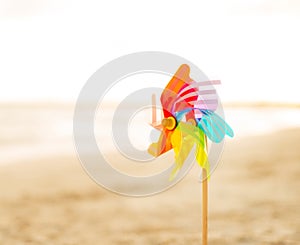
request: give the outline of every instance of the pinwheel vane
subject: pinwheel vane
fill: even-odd
[[[163,118],[160,123],[156,121],[156,114],[155,95],[152,96],[152,126],[161,132],[158,142],[150,144],[148,152],[155,157],[157,157],[173,149],[175,156],[175,166],[172,171],[169,179],[172,180],[176,177],[193,147],[196,146],[195,157],[197,162],[203,170],[202,177],[203,177],[202,194],[202,244],[207,245],[207,190],[208,186],[207,179],[210,175],[210,172],[208,159],[207,138],[213,142],[218,143],[222,141],[226,135],[233,137],[233,131],[230,127],[215,111],[218,106],[218,97],[216,91],[212,85],[220,84],[219,80],[196,82],[190,78],[190,67],[184,63],[178,69],[165,88],[162,93],[160,99],[163,111]]]

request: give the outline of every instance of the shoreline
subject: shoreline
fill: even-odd
[[[40,100],[25,100],[23,101],[0,101],[0,108],[4,107],[32,107],[37,108],[50,107],[70,108],[74,108],[76,104],[76,100],[65,101],[61,100],[62,101]],[[280,102],[264,101],[250,102],[252,101],[242,102],[230,101],[221,102],[224,108],[289,108],[300,109],[300,103],[296,102]],[[118,103],[113,101],[108,101],[103,103],[104,106],[110,107],[114,107],[118,105]]]

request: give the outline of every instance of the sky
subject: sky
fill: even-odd
[[[283,0],[273,1],[269,0],[187,1],[156,1],[120,1],[38,0],[0,0],[0,101],[75,101],[83,85],[94,72],[107,62],[126,54],[142,51],[162,51],[176,54],[189,60],[195,64],[211,79],[220,79],[223,85],[217,89],[223,101],[232,102],[255,102],[259,101],[300,103],[299,91],[300,35],[300,2]]]

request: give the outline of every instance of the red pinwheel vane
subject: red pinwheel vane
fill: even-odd
[[[156,158],[172,149],[174,150],[175,158],[175,166],[170,176],[170,180],[174,179],[181,168],[193,147],[196,146],[195,157],[198,163],[203,169],[203,196],[202,201],[203,205],[202,210],[202,240],[204,245],[207,244],[207,178],[210,174],[209,169],[209,164],[207,154],[207,138],[213,142],[218,143],[222,141],[226,135],[233,137],[233,132],[229,125],[215,112],[218,106],[218,98],[216,91],[212,85],[216,84],[220,84],[220,81],[211,81],[197,82],[190,78],[190,67],[184,63],[178,69],[163,91],[160,98],[164,117],[161,122],[156,122],[156,108],[153,104],[152,114],[152,126],[161,132],[158,142],[150,144],[148,152]],[[155,101],[155,97],[153,97],[153,102]]]

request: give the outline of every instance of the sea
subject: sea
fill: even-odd
[[[8,164],[18,162],[29,162],[33,159],[37,159],[51,156],[72,155],[76,154],[73,133],[73,123],[74,105],[46,104],[0,104],[0,147],[1,151],[0,156],[0,164]],[[258,107],[224,107],[224,115],[226,122],[233,128],[235,135],[233,140],[255,135],[263,135],[290,128],[296,128],[300,127],[300,107]],[[122,121],[122,117],[117,117],[117,127],[128,132],[128,137],[133,146],[140,150],[145,150],[150,143],[158,139],[159,135],[159,131],[155,130],[150,124],[152,119],[150,108],[139,111],[131,116],[129,121]],[[101,151],[113,153],[119,150],[116,146],[117,139],[113,133],[112,121],[114,117],[115,110],[114,106],[100,107],[95,114],[94,131],[98,146]],[[160,113],[158,111],[157,120],[160,121]]]

